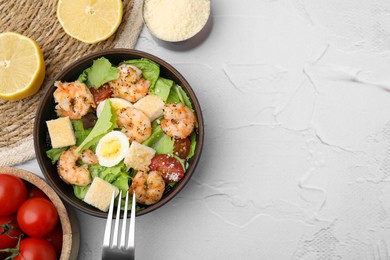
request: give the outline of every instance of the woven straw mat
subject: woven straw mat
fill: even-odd
[[[117,47],[128,48],[133,48],[137,41],[138,37],[143,25],[141,10],[143,0],[123,0],[124,9],[122,22],[115,34],[105,41],[92,45],[81,42],[72,38],[65,33],[58,21],[56,13],[57,0],[48,0],[44,1],[40,0],[0,0],[0,33],[10,31],[17,32],[35,40],[41,48],[44,55],[46,67],[46,76],[43,84],[39,92],[31,97],[18,101],[7,101],[0,99],[0,166],[14,165],[31,159],[35,157],[33,142],[33,128],[35,115],[39,101],[48,87],[48,83],[67,65],[79,58],[85,55],[99,50]]]

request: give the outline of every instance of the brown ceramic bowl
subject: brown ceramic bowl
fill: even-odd
[[[0,167],[0,174],[9,174],[20,178],[26,182],[31,184],[35,186],[45,193],[55,206],[57,210],[62,229],[63,235],[63,240],[61,254],[59,258],[61,260],[77,259],[79,248],[80,239],[78,222],[76,217],[73,211],[66,208],[62,201],[53,189],[49,186],[45,180],[38,176],[30,172],[20,169],[8,167]]]
[[[55,80],[68,82],[75,81],[82,72],[87,68],[91,66],[94,60],[101,57],[105,57],[112,63],[116,65],[126,60],[142,58],[146,58],[160,64],[160,75],[165,78],[171,79],[182,87],[186,92],[192,101],[197,119],[198,125],[197,145],[195,155],[188,161],[189,165],[184,178],[171,189],[165,192],[163,197],[158,203],[144,207],[137,211],[137,216],[148,213],[162,206],[178,194],[188,182],[194,172],[200,157],[203,145],[204,127],[202,114],[200,106],[195,94],[189,84],[179,72],[169,64],[156,56],[140,51],[129,49],[109,49],[90,54],[81,58],[65,68],[51,82],[38,107],[34,127],[34,143],[37,159],[41,169],[48,182],[59,195],[64,200],[74,207],[88,214],[99,217],[107,218],[107,213],[102,211],[87,204],[81,200],[75,197],[72,186],[62,181],[57,172],[57,166],[52,164],[50,160],[46,155],[46,151],[51,148],[46,121],[57,118],[55,111],[55,104],[53,94],[55,89],[54,84]]]

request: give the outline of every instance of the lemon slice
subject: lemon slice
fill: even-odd
[[[11,32],[6,32],[4,33],[0,33],[0,97],[9,100],[18,100],[35,94],[39,89],[44,79],[45,73],[45,66],[43,56],[40,48],[35,41],[25,36]]]
[[[66,33],[72,37],[89,44],[96,43],[105,40],[115,33],[122,20],[123,8],[122,0],[58,0],[57,15],[59,21]]]

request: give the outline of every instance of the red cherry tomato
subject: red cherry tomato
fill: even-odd
[[[181,138],[176,138],[174,142],[174,155],[175,155],[183,159],[186,159],[190,151],[191,142],[189,138],[179,139]]]
[[[4,216],[0,217],[0,249],[13,248],[16,246],[20,236],[22,233],[17,224],[16,219],[16,215],[12,215],[10,216]]]
[[[60,222],[58,222],[58,223],[52,232],[45,237],[45,238],[54,248],[58,256],[61,254],[63,238],[63,234],[62,229]]]
[[[51,244],[47,241],[45,239],[33,237],[30,237],[25,239],[21,240],[19,253],[15,260],[53,260],[57,259],[55,250]]]
[[[49,200],[49,199],[45,193],[40,189],[37,187],[33,185],[32,186],[28,188],[28,198],[32,198],[39,197],[44,198]]]
[[[161,172],[165,182],[177,182],[181,180],[184,176],[184,170],[181,163],[175,158],[169,155],[165,154],[158,154],[153,157],[151,161],[150,168],[151,171],[157,171]]]
[[[0,216],[4,216],[11,215],[16,212],[22,203],[26,200],[27,196],[27,190],[25,185],[23,181],[19,178],[11,175],[5,174],[0,174]]]
[[[40,237],[48,235],[52,231],[56,225],[58,221],[58,214],[55,207],[52,202],[46,199],[40,198],[30,198],[23,203],[20,207],[17,214],[17,221],[22,231],[30,236],[35,237]]]
[[[113,93],[109,85],[108,84],[104,84],[106,85],[101,86],[97,89],[96,89],[93,87],[90,88],[90,90],[94,98],[94,101],[96,105],[108,98],[110,98]]]

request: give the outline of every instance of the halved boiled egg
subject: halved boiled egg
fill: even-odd
[[[118,98],[109,98],[110,101],[113,108],[117,115],[119,111],[119,110],[126,107],[131,107],[133,106],[132,103],[124,99]],[[102,101],[104,102],[100,102],[96,109],[96,112],[98,119],[103,109],[106,100]]]
[[[129,148],[129,140],[127,136],[123,133],[119,131],[112,131],[101,138],[97,145],[96,150],[96,154],[99,160],[99,164],[103,166],[110,167],[114,166],[121,162],[124,158]]]

